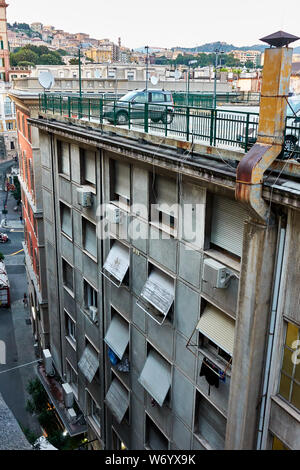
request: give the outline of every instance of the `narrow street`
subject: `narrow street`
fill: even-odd
[[[5,256],[4,260],[10,282],[11,308],[0,308],[0,340],[4,341],[6,346],[6,364],[0,366],[0,392],[15,416],[23,430],[28,429],[40,435],[40,428],[35,418],[26,412],[26,403],[29,397],[26,391],[26,386],[29,380],[35,377],[35,365],[19,368],[4,373],[2,372],[36,360],[33,346],[34,342],[31,325],[28,321],[30,317],[28,308],[24,309],[23,300],[24,293],[27,292],[27,284],[22,246],[24,235],[20,222],[20,211],[15,211],[16,201],[10,192],[7,202],[7,220],[12,228],[8,229],[0,228],[1,233],[7,233],[10,241],[0,245],[0,251]],[[9,164],[5,162],[0,167],[0,215],[3,219],[2,211],[6,197],[6,193],[3,189],[4,178]]]

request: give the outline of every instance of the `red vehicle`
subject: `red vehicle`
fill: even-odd
[[[4,243],[8,242],[8,238],[7,234],[4,233],[0,233],[0,243]]]

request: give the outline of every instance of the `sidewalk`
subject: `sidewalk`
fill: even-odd
[[[5,219],[2,219],[0,223],[0,227],[4,229],[10,230],[13,229],[24,230],[24,223],[19,220],[7,220],[5,224]]]

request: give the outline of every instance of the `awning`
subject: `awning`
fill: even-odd
[[[138,302],[138,305],[158,323],[162,325],[174,301],[174,280],[161,271],[157,269],[153,269],[150,274],[144,286],[140,296],[143,302]],[[143,305],[145,300],[148,303],[158,311],[156,312],[152,309],[148,310],[147,305]]]
[[[234,345],[235,327],[235,321],[227,315],[212,305],[208,305],[205,309],[203,313],[197,326],[197,330],[213,342],[223,350],[227,353],[232,356],[233,352]]]
[[[116,419],[119,424],[121,423],[129,406],[129,393],[121,383],[116,378],[112,382],[110,387],[106,395],[105,399],[105,403],[108,407]]]
[[[115,315],[112,318],[111,322],[104,340],[110,348],[117,356],[120,360],[122,359],[129,342],[129,328],[127,322],[119,316]]]
[[[96,352],[91,346],[87,345],[81,358],[78,364],[78,366],[81,371],[89,382],[91,383],[98,369],[99,365],[99,361],[98,356]]]
[[[140,376],[138,380],[141,384],[146,390],[155,400],[162,407],[171,385],[171,367],[159,354],[154,351],[150,351],[143,369]]]
[[[105,262],[103,268],[102,272],[104,276],[108,278],[112,283],[118,287],[121,285],[129,267],[130,261],[129,249],[127,247],[116,241],[113,245]]]

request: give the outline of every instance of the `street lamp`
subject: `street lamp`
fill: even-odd
[[[187,101],[187,106],[189,105],[189,101],[190,85],[190,69],[191,65],[196,64],[197,62],[197,60],[190,60],[188,63],[188,69],[187,86],[187,98],[186,103]]]
[[[146,65],[146,85],[145,87],[147,93],[148,87],[148,77],[149,61],[149,46],[145,46],[146,52],[147,50]]]
[[[82,96],[82,89],[81,72],[81,44],[80,42],[78,49],[78,57],[79,73],[79,91],[80,99]]]
[[[219,55],[222,54],[224,54],[224,51],[219,51],[221,50],[217,49],[215,51],[215,66],[214,83],[214,89],[213,104],[214,109],[216,109],[217,93],[217,71]]]

